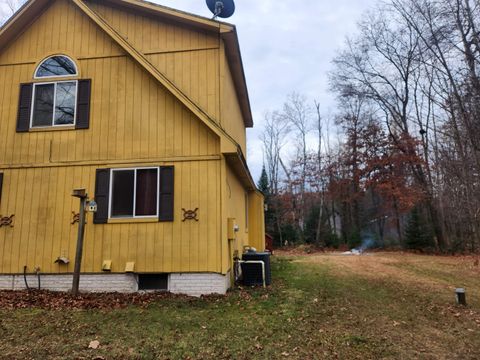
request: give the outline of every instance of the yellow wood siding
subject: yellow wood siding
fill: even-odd
[[[26,264],[30,272],[36,266],[40,266],[42,272],[72,272],[73,264],[62,266],[52,263],[59,255],[74,259],[77,225],[71,225],[72,211],[78,212],[78,200],[70,196],[72,188],[85,187],[92,197],[95,183],[95,169],[100,168],[146,166],[170,164],[175,166],[175,221],[170,223],[135,223],[94,225],[89,217],[85,238],[83,272],[100,272],[102,260],[112,260],[112,272],[123,272],[127,261],[134,261],[137,272],[220,272],[224,271],[221,238],[221,164],[219,139],[176,99],[134,62],[77,8],[66,0],[57,0],[31,26],[0,54],[0,171],[5,173],[0,214],[15,214],[14,228],[0,227],[0,273],[20,273]],[[36,64],[47,56],[59,53],[67,54],[77,62],[81,78],[92,78],[92,93],[90,130],[43,131],[24,133],[15,133],[20,82],[31,82]],[[182,222],[182,208],[192,209],[199,208],[199,222],[190,221]],[[199,84],[210,76],[209,67],[193,66],[191,72],[197,72]],[[204,89],[198,85],[198,97],[203,96]],[[169,31],[165,38],[172,38]]]
[[[92,221],[92,214],[88,215],[85,237],[84,259],[82,268],[83,272],[100,272],[103,260],[112,260],[112,272],[124,272],[126,262],[134,261],[137,272],[195,272],[200,271],[221,272],[220,223],[219,178],[219,160],[163,163],[157,165],[171,164],[175,165],[175,189],[174,222],[155,222],[96,225]],[[71,166],[4,170],[4,185],[0,213],[15,215],[14,227],[0,227],[0,273],[21,273],[25,264],[30,271],[38,265],[43,273],[72,272],[78,224],[72,225],[72,212],[78,212],[79,200],[70,196],[73,188],[94,189],[96,166]],[[189,209],[199,208],[198,215],[199,221],[183,221],[182,208]],[[53,264],[58,256],[67,256],[72,262],[67,265]],[[137,165],[152,166],[151,162]],[[128,167],[128,163],[120,167]]]
[[[222,66],[222,76],[223,74],[222,83],[222,104],[221,113],[222,125],[228,134],[230,134],[241,147],[244,154],[247,154],[246,147],[246,131],[243,118],[230,69],[225,57]]]
[[[89,20],[67,1],[58,0],[9,48],[0,55],[0,80],[0,97],[2,104],[0,111],[0,164],[63,162],[87,160],[108,160],[157,158],[161,157],[220,154],[218,137],[204,126],[170,94],[163,89],[144,71],[126,56],[106,57],[105,50],[114,48],[112,41],[104,37],[102,31],[90,26]],[[89,131],[55,131],[20,134],[15,133],[15,128],[20,82],[31,82],[36,64],[47,55],[64,52],[78,62],[81,78],[92,78],[91,122]],[[62,42],[46,40],[54,34],[63,34],[65,28],[75,28],[74,40]],[[73,18],[70,26],[55,20],[62,17]],[[90,56],[77,56],[86,45],[88,46]],[[21,49],[36,48],[35,53],[26,55]],[[90,39],[98,39],[98,43],[89,45]],[[35,34],[44,34],[40,38]],[[8,63],[17,65],[1,65]]]
[[[259,251],[265,250],[265,232],[264,209],[264,198],[262,194],[256,191],[254,191],[249,193],[249,245],[255,248]]]
[[[248,229],[248,225],[246,222],[246,203],[245,198],[246,192],[243,186],[237,178],[231,168],[227,164],[226,189],[226,198],[227,218],[235,218],[235,222],[239,226],[239,230],[236,234],[236,238],[234,243],[233,250],[238,250],[242,255],[243,247],[249,245],[248,236],[249,236]]]
[[[73,54],[78,58],[84,58],[122,55],[123,51],[111,41],[109,37],[98,29],[81,11],[68,1],[57,1],[48,8],[31,26],[27,28],[21,36],[11,43],[9,47],[0,54],[0,65],[15,63],[28,63],[35,64],[45,57],[51,55],[51,51],[58,52],[67,52]]]
[[[195,30],[169,22],[161,21],[153,17],[129,12],[121,9],[103,5],[95,1],[88,4],[106,20],[117,32],[123,36],[137,49],[160,71],[164,74],[186,95],[215,120],[219,121],[220,110],[219,77],[219,46],[220,42],[218,34],[214,34],[203,31]]]

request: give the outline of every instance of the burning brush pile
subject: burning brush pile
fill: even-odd
[[[359,256],[360,255],[364,255],[368,249],[372,249],[375,245],[375,241],[370,237],[364,237],[360,246],[352,249],[348,251],[341,253],[341,255],[347,255],[347,256],[351,255],[355,255]]]

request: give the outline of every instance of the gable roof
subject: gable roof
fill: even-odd
[[[253,121],[243,64],[237,33],[235,25],[228,23],[214,20],[186,12],[174,9],[161,5],[142,0],[102,0],[102,2],[109,3],[113,5],[157,16],[167,20],[171,20],[184,25],[217,33],[220,32],[220,35],[225,42],[226,54],[231,71],[245,124],[246,127],[253,127]]]
[[[166,19],[174,20],[183,24],[213,31],[220,34],[225,41],[226,52],[243,114],[245,126],[252,127],[253,123],[246,84],[236,30],[234,25],[216,21],[139,0],[102,0],[114,5],[130,7],[139,11],[152,12]],[[175,96],[180,102],[194,114],[209,128],[220,137],[222,152],[243,157],[239,146],[236,142],[225,130],[163,74],[147,60],[145,56],[134,47],[123,37],[104,19],[89,7],[85,0],[69,0],[74,4],[106,33],[129,55],[146,71],[152,76],[165,88]],[[54,0],[28,0],[0,29],[0,51],[18,36],[45,11]],[[256,187],[246,166],[248,182]]]
[[[253,127],[253,120],[244,70],[238,38],[235,25],[210,19],[149,2],[141,0],[102,0],[102,2],[115,6],[132,10],[138,12],[153,15],[168,21],[172,21],[190,27],[205,30],[219,34],[224,41],[226,54],[231,71],[245,126],[248,127]],[[53,0],[28,0],[0,29],[0,51],[17,36],[44,11]],[[84,5],[83,10],[90,9],[86,1],[83,0],[78,2],[72,1],[79,6]]]

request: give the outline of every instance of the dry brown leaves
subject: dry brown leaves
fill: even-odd
[[[134,293],[130,294],[112,293],[87,293],[76,296],[63,292],[57,292],[32,290],[30,291],[0,291],[0,309],[10,309],[37,308],[53,310],[70,309],[97,309],[106,310],[119,309],[131,306],[145,307],[161,299],[185,299],[193,302],[195,299],[185,296],[162,292],[148,293]]]

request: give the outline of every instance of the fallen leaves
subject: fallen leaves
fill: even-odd
[[[149,293],[134,293],[130,294],[112,293],[87,293],[74,296],[68,293],[62,292],[40,291],[36,290],[34,291],[0,291],[0,309],[12,309],[39,308],[51,310],[74,309],[95,309],[108,310],[121,309],[133,305],[141,307],[146,307],[152,303],[160,299],[171,298],[171,299],[178,298],[192,299],[182,295],[175,295],[163,292]]]

